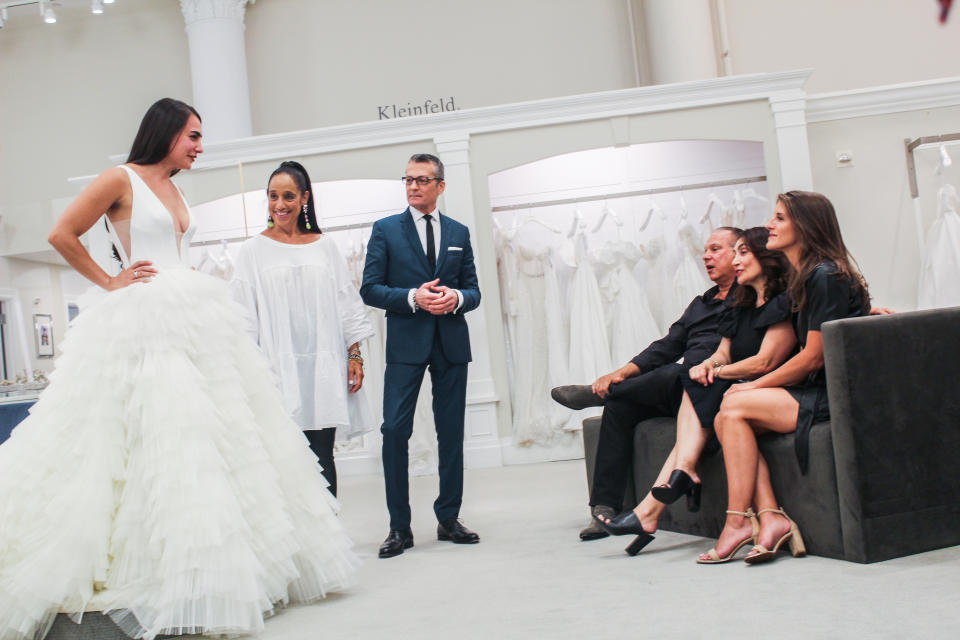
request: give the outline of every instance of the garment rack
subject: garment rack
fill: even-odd
[[[960,141],[960,133],[952,133],[935,136],[925,136],[913,139],[904,139],[909,185],[910,183],[911,197],[917,199],[919,195],[917,182],[916,167],[914,152],[918,147],[934,144],[938,144],[944,142],[955,142]]]
[[[224,242],[231,244],[247,240],[251,236],[238,236],[232,238],[208,240],[193,242],[189,245],[192,247],[198,247],[216,245]],[[327,227],[321,227],[323,233],[352,230],[357,229],[369,228],[373,226],[374,222],[365,222],[361,223],[357,223]]]
[[[912,139],[905,139],[904,142],[908,179],[911,197],[913,202],[917,239],[921,255],[925,252],[925,236],[922,213],[920,202],[914,150],[923,146],[960,141],[960,133],[951,133],[934,136],[924,136]]]
[[[519,204],[497,206],[490,208],[492,212],[510,211],[560,205],[606,200],[684,191],[762,182],[768,180],[766,175],[681,185],[607,194]]]

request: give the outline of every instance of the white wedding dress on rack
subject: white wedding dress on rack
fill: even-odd
[[[568,384],[590,384],[601,376],[611,372],[610,349],[603,300],[587,248],[585,235],[581,232],[576,235],[573,241],[576,266],[569,288],[568,301],[570,312],[569,380]],[[573,412],[564,427],[569,431],[582,429],[582,421],[586,418],[600,415],[602,410],[599,406]]]
[[[922,262],[918,305],[918,309],[929,309],[956,306],[960,306],[960,216],[957,211],[960,199],[954,186],[947,184],[938,191],[938,214],[927,234],[926,249]]]
[[[659,335],[665,335],[672,323],[676,321],[684,308],[678,299],[673,287],[673,280],[668,268],[667,246],[663,235],[652,239],[645,244],[646,254],[648,265],[645,289],[652,313],[659,328]]]
[[[86,610],[107,612],[127,635],[151,639],[157,634],[214,633],[253,633],[263,629],[263,618],[289,602],[316,600],[347,585],[357,564],[337,513],[338,507],[299,427],[286,415],[267,363],[245,330],[241,307],[232,300],[225,282],[192,270],[181,256],[196,228],[192,223],[181,240],[175,232],[169,211],[129,167],[134,206],[127,243],[111,232],[124,263],[149,258],[160,273],[151,281],[103,293],[75,319],[65,339],[50,383],[29,415],[0,448],[0,639],[33,640],[43,637],[59,611],[78,619]]]
[[[604,247],[608,265],[605,273],[600,279],[599,284],[606,303],[612,367],[623,366],[653,341],[662,336],[651,311],[645,294],[634,273],[634,268],[642,257],[641,250],[636,244],[626,241],[614,241]]]
[[[525,447],[535,443],[546,444],[553,440],[560,432],[552,422],[551,377],[552,373],[550,351],[560,346],[551,344],[548,319],[561,312],[557,298],[548,302],[547,280],[549,247],[521,243],[515,240],[512,244],[517,269],[514,276],[515,332],[511,341],[514,348],[514,364],[515,398],[513,408],[513,423],[515,444]],[[557,295],[558,290],[552,286],[551,297]]]
[[[683,215],[677,230],[677,236],[681,260],[673,279],[673,287],[679,307],[673,318],[672,322],[679,318],[691,300],[705,292],[711,284],[706,275],[702,262],[698,259],[702,250],[702,244],[696,230]]]

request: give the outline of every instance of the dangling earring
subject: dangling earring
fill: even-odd
[[[268,214],[267,224],[268,228],[273,228],[274,226],[274,222],[272,217],[273,216]]]
[[[310,231],[311,227],[308,215],[308,205],[304,204],[302,208],[305,221],[305,228]]]

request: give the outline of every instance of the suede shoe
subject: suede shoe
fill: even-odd
[[[414,541],[412,531],[409,527],[403,530],[390,530],[386,538],[379,548],[379,558],[390,558],[402,554],[404,550],[414,547]]]
[[[445,541],[450,541],[457,544],[474,544],[479,543],[480,539],[478,534],[468,529],[457,519],[449,519],[442,522],[438,523],[437,532],[438,540]]]
[[[598,505],[591,508],[591,521],[589,525],[580,531],[579,536],[582,541],[590,541],[604,538],[610,535],[596,518],[600,516],[611,519],[616,515],[615,509],[602,505]]]
[[[578,410],[590,407],[603,406],[603,400],[597,395],[593,393],[591,385],[567,385],[555,387],[551,390],[551,397],[560,404],[571,409]]]

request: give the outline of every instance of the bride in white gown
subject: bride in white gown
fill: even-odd
[[[201,151],[201,121],[191,106],[166,98],[147,111],[127,164],[104,172],[69,206],[49,237],[52,244],[82,274],[107,291],[79,315],[67,335],[50,384],[31,413],[0,448],[0,640],[42,639],[59,611],[78,619],[84,611],[104,611],[130,636],[152,638],[158,634],[255,632],[263,628],[263,618],[289,602],[314,600],[348,585],[357,563],[336,513],[338,507],[300,430],[285,413],[265,360],[246,333],[240,307],[231,300],[226,283],[189,269],[181,255],[195,229],[183,197],[169,178],[180,169],[188,169]],[[112,278],[96,264],[78,240],[105,212],[123,269]]]

